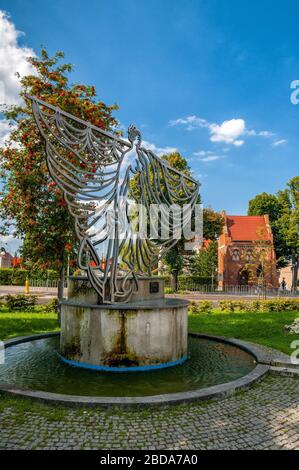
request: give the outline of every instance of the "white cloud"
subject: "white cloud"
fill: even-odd
[[[179,125],[187,125],[186,129],[189,131],[193,130],[197,128],[205,128],[209,127],[209,124],[207,120],[201,118],[194,115],[192,116],[188,116],[185,118],[180,118],[175,120],[171,120],[168,124],[172,127]]]
[[[269,137],[271,137],[275,135],[273,132],[267,131],[260,131],[258,132],[253,129],[249,130],[247,130],[245,131],[246,135],[251,136]]]
[[[215,142],[224,142],[227,144],[232,144],[238,146],[243,145],[244,141],[239,139],[238,138],[244,133],[245,129],[245,121],[242,119],[230,119],[232,120],[224,121],[221,125],[215,124],[211,124],[209,127],[211,135],[210,141]]]
[[[235,140],[233,143],[234,145],[238,147],[243,145],[244,144],[244,140]]]
[[[209,156],[201,158],[200,160],[203,162],[209,162],[218,160],[223,157],[216,155],[209,155]]]
[[[2,147],[7,140],[11,132],[15,126],[11,125],[10,125],[8,120],[3,119],[1,120],[0,121],[0,147]]]
[[[147,149],[150,150],[158,156],[160,157],[163,155],[175,152],[179,151],[178,150],[177,148],[173,147],[165,146],[167,147],[158,147],[154,144],[146,141],[142,141],[142,146]]]
[[[238,138],[245,133],[245,121],[242,119],[233,119],[225,121],[222,124],[210,123],[207,120],[194,115],[192,116],[188,116],[185,118],[180,118],[169,122],[169,126],[185,125],[187,130],[193,130],[199,128],[207,128],[211,135],[210,140],[213,142],[223,142],[227,144],[232,144],[236,146],[240,146],[243,145],[244,141]]]
[[[6,251],[10,252],[13,255],[20,247],[22,243],[21,239],[17,238],[10,234],[11,235],[5,235],[7,236],[0,235],[0,247],[4,247]]]
[[[163,147],[159,147],[157,146],[153,143],[146,141],[142,139],[142,146],[146,149],[150,150],[158,156],[160,157],[166,154],[177,152],[179,150],[175,147],[167,146]],[[127,161],[133,162],[136,157],[136,152],[134,148],[126,154],[125,159],[124,161],[129,162]],[[126,127],[122,124],[120,122],[120,126],[117,128],[122,128],[122,130],[126,130]],[[125,142],[130,143],[127,137],[123,136],[122,135],[122,140],[127,141]]]
[[[193,154],[194,156],[203,157],[208,156],[206,155],[210,155],[214,152],[210,151],[200,150],[202,151],[194,152]]]
[[[191,171],[191,176],[196,179],[199,180],[204,178],[207,177],[207,174],[198,173],[198,172]]]
[[[23,33],[17,31],[15,25],[10,20],[8,16],[4,11],[0,10],[0,35],[1,39],[0,46],[0,103],[9,105],[19,103],[19,97],[18,95],[20,88],[19,80],[15,74],[18,73],[22,76],[33,73],[33,67],[27,62],[26,58],[35,55],[34,51],[30,48],[18,45],[18,39]]]
[[[124,158],[123,163],[121,167],[120,178],[120,183],[124,180],[126,168],[130,165],[134,166],[135,163],[138,158],[135,147],[128,152],[127,152]],[[145,141],[142,140],[142,146],[146,149],[150,150],[158,156],[160,157],[163,155],[171,153],[179,151],[178,150],[178,149],[174,147],[157,147],[155,144]],[[122,137],[123,140],[129,143],[128,139],[124,137]]]
[[[202,162],[210,162],[218,160],[222,158],[225,158],[225,156],[215,155],[216,154],[212,151],[206,150],[201,150],[193,153],[194,157],[197,157],[196,160],[200,160]],[[193,157],[191,160],[195,160]]]
[[[19,239],[15,237],[11,234],[7,235],[0,235],[0,243],[6,244],[12,242],[14,240],[19,240]]]
[[[240,118],[235,118],[223,121],[221,124],[213,123],[209,123],[207,120],[194,115],[169,121],[170,126],[184,125],[187,130],[191,130],[203,128],[207,128],[210,133],[210,141],[218,143],[220,142],[238,147],[244,145],[244,136],[253,136],[270,138],[276,135],[274,133],[266,130],[261,131],[257,131],[253,129],[248,130],[244,119]]]
[[[282,139],[280,140],[276,140],[275,143],[274,141],[272,145],[275,147],[279,146],[285,143],[287,143],[287,140],[286,139]]]
[[[261,131],[256,135],[264,137],[271,137],[275,135],[273,132],[267,131]]]

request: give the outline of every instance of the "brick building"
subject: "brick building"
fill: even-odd
[[[1,248],[0,251],[0,268],[8,268],[12,267],[12,262],[13,258],[11,254],[7,252],[6,251],[4,248]]]
[[[276,268],[276,258],[273,243],[273,237],[268,216],[235,216],[227,215],[223,210],[222,214],[225,221],[223,232],[218,241],[218,286],[220,290],[227,286],[235,286],[239,285],[244,286],[258,286],[261,282],[270,287],[278,287],[278,278]]]

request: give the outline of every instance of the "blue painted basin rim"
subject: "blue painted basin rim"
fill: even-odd
[[[179,359],[175,361],[153,365],[136,366],[128,367],[115,367],[96,365],[76,361],[67,359],[61,355],[57,351],[57,354],[63,362],[69,365],[76,367],[93,370],[99,371],[123,373],[121,372],[134,372],[138,371],[141,372],[162,369],[175,366],[182,364],[187,360],[188,356],[186,354]]]

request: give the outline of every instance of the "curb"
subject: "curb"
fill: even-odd
[[[250,373],[234,381],[221,384],[192,391],[150,396],[138,397],[105,397],[83,396],[60,394],[42,391],[28,390],[16,388],[8,384],[0,384],[0,391],[11,395],[25,397],[42,401],[54,404],[61,404],[71,406],[101,406],[105,407],[118,406],[124,407],[133,406],[139,406],[158,405],[162,406],[176,404],[207,400],[221,399],[232,395],[236,392],[248,388],[255,383],[263,379],[270,371],[270,365],[263,363],[259,363]],[[260,348],[239,340],[190,332],[190,336],[214,340],[239,347],[255,357],[258,362],[263,362],[265,356]],[[5,348],[13,346],[21,343],[59,335],[59,332],[48,332],[50,333],[39,334],[15,338],[4,342]]]

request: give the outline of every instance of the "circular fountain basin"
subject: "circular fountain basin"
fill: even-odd
[[[74,296],[69,300],[61,300],[61,322],[60,351],[62,359],[70,365],[106,371],[131,370],[139,371],[174,366],[184,362],[187,358],[187,311],[188,301],[182,299],[164,298],[123,303],[105,304],[98,305],[87,302],[78,301]],[[148,282],[148,286],[157,282]],[[165,295],[162,291],[160,295]]]
[[[237,346],[221,340],[210,339],[196,335],[190,335],[188,342],[188,359],[184,364],[161,370],[138,372],[111,373],[103,371],[80,369],[64,363],[59,356],[59,334],[48,336],[22,341],[6,348],[5,355],[5,364],[0,365],[0,388],[9,392],[56,401],[91,404],[99,403],[106,404],[150,403],[178,401],[200,398],[204,396],[210,397],[209,391],[221,393],[228,389],[236,389],[262,376],[266,371],[266,366],[257,365],[254,355]]]

